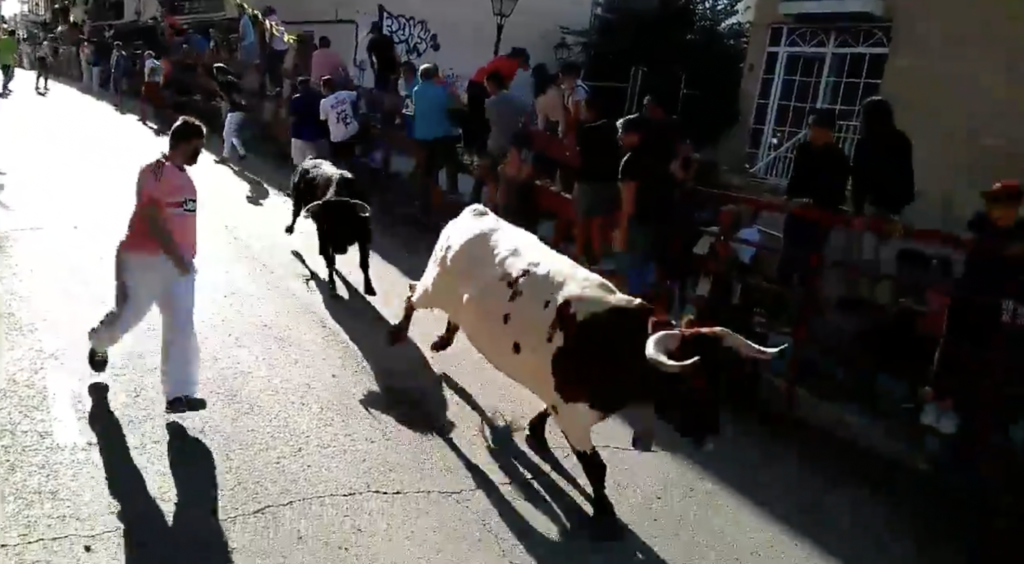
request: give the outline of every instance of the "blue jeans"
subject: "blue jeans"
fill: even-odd
[[[251,42],[246,44],[240,44],[238,50],[238,56],[239,60],[248,63],[254,63],[258,61],[259,57],[259,45],[255,42]]]
[[[631,222],[625,251],[617,253],[616,260],[618,272],[626,278],[628,294],[635,297],[642,297],[647,294],[653,289],[656,279],[655,252],[655,231],[652,227]]]

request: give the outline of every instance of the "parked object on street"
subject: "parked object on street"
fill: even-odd
[[[760,347],[723,328],[655,331],[654,308],[640,300],[621,293],[608,281],[547,246],[534,235],[503,220],[482,205],[471,205],[443,229],[422,278],[411,286],[402,319],[392,327],[389,337],[393,344],[405,339],[416,309],[440,309],[449,315],[446,327],[430,347],[434,353],[449,349],[460,329],[490,363],[539,397],[548,406],[530,420],[527,441],[543,455],[549,448],[544,432],[547,421],[553,414],[592,486],[595,533],[604,538],[618,531],[616,511],[605,491],[606,466],[591,440],[591,427],[629,406],[652,405],[659,417],[668,421],[681,435],[701,438],[704,421],[693,420],[700,407],[693,402],[692,377],[697,369],[714,370],[725,348],[733,349],[743,356],[768,359],[779,350]]]
[[[300,214],[304,211],[316,224],[320,255],[324,258],[328,273],[328,281],[331,292],[336,292],[335,271],[335,255],[344,255],[353,244],[359,248],[359,264],[364,277],[364,294],[375,297],[376,293],[369,274],[369,249],[372,237],[372,229],[369,204],[351,198],[356,195],[355,179],[353,175],[323,159],[307,159],[294,171],[291,182],[291,193],[293,201],[293,214],[291,223],[287,226],[285,232],[290,235],[294,232],[294,226]]]

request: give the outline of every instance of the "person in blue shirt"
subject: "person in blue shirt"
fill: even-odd
[[[291,154],[294,165],[298,166],[308,158],[319,158],[322,153],[321,148],[326,138],[324,124],[320,118],[320,103],[323,98],[321,94],[312,87],[310,77],[300,77],[296,82],[298,93],[291,98],[289,106],[289,114],[291,118]]]
[[[210,48],[210,44],[209,39],[191,29],[187,31],[185,38],[185,42],[193,52],[194,52],[201,58],[205,58]]]
[[[238,56],[241,61],[252,64],[257,62],[259,57],[259,46],[252,21],[248,14],[243,14],[239,20]]]
[[[438,67],[433,64],[425,64],[419,68],[419,84],[413,89],[412,100],[413,110],[413,137],[417,144],[421,210],[429,213],[433,190],[438,186],[438,174],[443,167],[446,171],[447,189],[450,194],[458,194],[458,174],[460,166],[457,147],[458,141],[458,133],[449,115],[449,111],[452,107],[454,94],[440,75]]]

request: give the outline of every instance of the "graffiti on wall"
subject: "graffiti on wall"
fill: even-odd
[[[384,5],[378,5],[378,21],[384,34],[392,38],[402,59],[416,61],[422,57],[428,52],[438,52],[441,48],[438,35],[431,30],[427,21],[415,17],[391,13]]]

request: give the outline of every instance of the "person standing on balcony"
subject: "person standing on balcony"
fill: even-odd
[[[835,141],[834,135],[836,123],[835,113],[817,108],[808,122],[807,140],[798,144],[795,149],[792,172],[786,190],[786,199],[797,209],[786,216],[783,229],[783,246],[778,266],[777,275],[780,283],[789,286],[797,279],[805,290],[812,284],[822,262],[822,255],[833,225],[834,217],[846,202],[846,190],[850,175],[850,165],[847,155]]]

